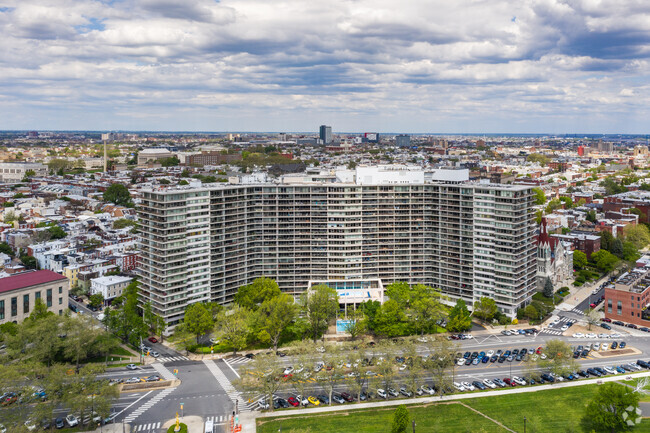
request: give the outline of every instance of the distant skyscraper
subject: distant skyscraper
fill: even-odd
[[[332,130],[331,126],[321,125],[320,128],[319,135],[320,139],[323,143],[324,144],[328,144],[332,142]]]
[[[401,147],[406,147],[410,146],[410,135],[401,134],[397,136],[396,137],[396,146]]]

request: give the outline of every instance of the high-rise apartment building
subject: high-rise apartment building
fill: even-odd
[[[150,301],[153,308],[172,326],[180,320],[188,303],[204,301],[231,302],[239,287],[262,275],[275,279],[283,291],[296,297],[316,282],[325,282],[337,287],[363,289],[377,283],[384,286],[396,281],[424,284],[439,288],[452,302],[461,297],[470,305],[482,296],[492,297],[504,313],[514,317],[517,308],[529,302],[536,286],[536,251],[534,236],[533,197],[529,186],[479,184],[459,180],[455,172],[448,175],[373,170],[359,166],[356,172],[349,172],[334,182],[293,178],[289,181],[254,185],[223,185],[145,190],[138,211],[140,220],[142,261],[140,282],[143,302]]]
[[[331,126],[321,125],[319,131],[319,137],[323,144],[328,144],[332,142],[332,130]]]
[[[410,146],[410,136],[408,135],[401,134],[396,136],[395,140],[396,146],[401,147],[406,147]]]

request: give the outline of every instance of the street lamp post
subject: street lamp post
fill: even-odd
[[[412,420],[412,429],[413,433],[415,433],[415,429],[416,425],[415,420]]]
[[[524,433],[526,433],[526,418],[524,415]]]

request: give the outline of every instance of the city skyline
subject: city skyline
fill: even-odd
[[[170,1],[5,1],[0,4],[0,29],[6,50],[0,65],[1,129],[239,131],[276,131],[315,130],[320,124],[333,125],[333,131],[366,131],[411,133],[469,131],[475,134],[498,133],[608,133],[643,134],[648,112],[648,18],[650,6],[625,2],[545,2],[433,3],[425,7],[416,2],[401,4],[397,11],[389,2],[330,2],[323,4],[283,3],[283,8],[254,1],[228,1],[194,0],[181,7]]]

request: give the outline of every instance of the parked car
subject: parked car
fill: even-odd
[[[393,388],[389,388],[391,387],[387,388],[387,391],[390,396],[397,397],[399,396],[399,393]]]
[[[412,393],[405,388],[407,387],[401,387],[400,390],[400,394],[401,394],[408,398],[412,397]]]
[[[300,402],[294,397],[289,397],[288,400],[287,400],[290,405],[294,407],[298,407],[300,404]]]
[[[600,326],[605,329],[610,330],[612,329],[611,326],[606,323],[601,323]]]
[[[611,349],[613,350],[617,348],[618,347],[618,343],[615,341],[611,343]]]
[[[56,429],[61,429],[65,427],[65,424],[64,419],[65,418],[59,417],[55,419],[55,423],[54,424]]]
[[[601,321],[611,323],[612,321],[611,319],[607,318],[602,318]]]
[[[72,414],[68,414],[65,418],[67,424],[71,427],[77,426],[79,424],[79,420],[76,416]]]
[[[267,410],[269,409],[269,405],[267,401],[268,400],[262,399],[258,401],[258,408],[261,410]]]
[[[619,349],[622,349],[626,347],[626,343],[623,341],[622,340],[619,344]]]
[[[492,389],[495,389],[497,386],[492,380],[488,379],[484,379],[483,382],[483,384]]]
[[[382,398],[385,399],[387,399],[387,394],[385,390],[380,388],[381,389],[377,389],[377,395]]]
[[[329,404],[329,398],[325,395],[318,395],[318,400],[323,404]]]
[[[157,343],[158,341],[156,337],[152,336],[148,338],[148,342],[149,341],[152,343]]]
[[[428,394],[430,395],[434,395],[435,393],[435,389],[426,385],[422,385],[418,390],[418,395]]]
[[[346,392],[342,392],[341,395],[341,396],[344,400],[348,402],[352,402],[354,399],[350,394]]]

